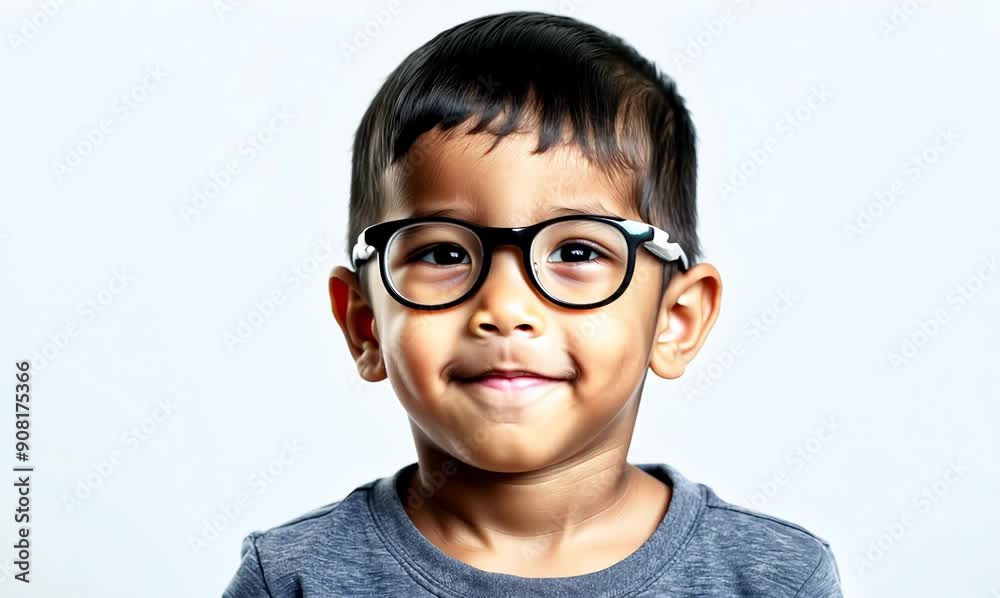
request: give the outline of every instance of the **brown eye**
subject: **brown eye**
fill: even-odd
[[[414,255],[415,261],[419,261],[436,265],[444,266],[468,263],[471,261],[467,252],[460,246],[453,244],[437,244],[426,248]]]
[[[596,249],[589,245],[579,242],[571,242],[565,244],[553,251],[548,260],[550,262],[564,262],[575,263],[591,261],[602,257],[602,254]]]

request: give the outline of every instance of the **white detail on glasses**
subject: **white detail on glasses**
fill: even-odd
[[[653,226],[649,226],[654,230],[654,236],[652,240],[644,243],[645,247],[651,252],[667,261],[680,260],[685,270],[688,270],[688,260],[686,255],[681,246],[675,242],[668,242],[669,234],[665,231]]]
[[[356,267],[359,262],[369,259],[375,252],[375,248],[367,243],[364,238],[366,230],[359,234],[357,241],[352,251],[352,260],[355,266]]]

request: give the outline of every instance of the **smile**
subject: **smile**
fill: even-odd
[[[491,408],[508,408],[525,407],[539,401],[547,396],[566,380],[529,375],[517,376],[504,376],[488,375],[469,379],[462,379],[456,380],[475,400]]]
[[[506,391],[515,390],[519,390],[549,383],[557,381],[554,379],[530,375],[509,377],[503,376],[485,376],[477,378],[471,380],[471,382],[481,384],[494,389]]]

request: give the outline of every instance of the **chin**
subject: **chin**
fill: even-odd
[[[481,446],[469,447],[464,453],[457,455],[464,463],[481,470],[497,473],[525,473],[543,469],[561,461],[564,453],[554,446],[539,446],[538,436],[533,434],[530,438],[526,437],[521,441],[504,441],[497,438],[491,438],[484,441]]]

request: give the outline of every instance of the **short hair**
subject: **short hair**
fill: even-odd
[[[347,245],[348,255],[362,229],[381,220],[393,178],[389,171],[405,164],[404,158],[420,135],[438,126],[444,132],[478,117],[467,133],[491,132],[499,140],[523,126],[525,117],[530,118],[539,140],[533,153],[541,153],[562,139],[567,124],[573,142],[591,162],[608,173],[628,172],[629,194],[643,220],[668,231],[671,239],[682,246],[692,266],[702,255],[696,231],[696,137],[693,123],[673,80],[620,38],[574,18],[538,12],[509,12],[476,18],[443,31],[406,57],[389,75],[366,110],[354,137]],[[671,262],[664,270],[661,294],[677,263]]]

